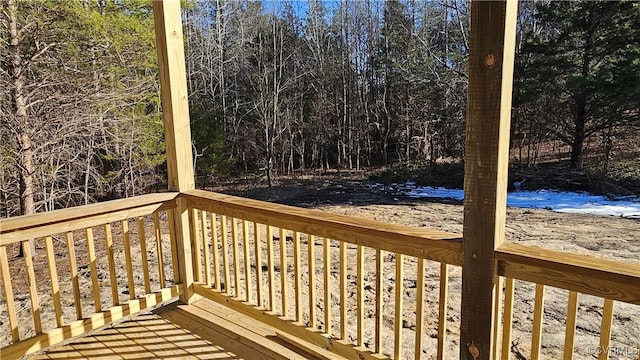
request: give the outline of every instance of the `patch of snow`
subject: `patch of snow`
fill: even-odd
[[[581,213],[599,215],[610,215],[631,218],[640,218],[640,198],[632,196],[623,197],[618,199],[609,199],[605,197],[582,192],[565,192],[549,190],[539,190],[537,191],[517,191],[508,193],[507,200],[507,205],[512,207],[527,208],[538,208],[549,209],[557,212],[572,213]],[[412,198],[437,198],[463,200],[464,194],[463,189],[448,189],[441,187],[419,187],[410,181],[402,185],[394,184],[389,188],[395,187],[402,194]]]

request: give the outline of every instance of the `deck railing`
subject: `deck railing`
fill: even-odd
[[[460,292],[462,249],[460,235],[373,221],[195,190],[178,195],[173,193],[151,195],[0,221],[0,259],[3,294],[0,311],[5,324],[0,325],[3,359],[25,355],[155,305],[184,293],[178,279],[178,241],[175,228],[176,197],[182,197],[188,208],[195,293],[225,305],[275,327],[282,340],[304,348],[309,342],[351,359],[410,358],[457,358],[460,306],[449,291]],[[506,359],[515,352],[532,359],[547,357],[570,359],[594,354],[604,360],[612,350],[627,352],[615,358],[637,358],[640,293],[640,266],[505,243],[496,251],[498,287],[496,309],[496,323],[494,355]],[[542,352],[546,309],[558,320],[566,322],[562,354]],[[575,321],[580,310],[600,318],[601,329],[580,330]],[[545,308],[544,292],[554,292],[554,302]],[[514,329],[526,333],[532,340],[514,339]],[[19,245],[24,249],[26,257],[15,258]],[[29,239],[35,241],[36,255],[32,254]],[[19,325],[26,315],[32,325]],[[579,330],[581,350],[575,346]]]
[[[498,273],[505,282],[501,348],[501,359],[509,359],[513,345],[512,330],[514,314],[526,312],[521,303],[516,302],[515,279],[522,284],[522,290],[519,294],[521,299],[530,294],[532,285],[535,287],[533,299],[533,315],[529,329],[531,337],[528,355],[531,360],[543,358],[542,352],[543,320],[545,313],[545,293],[553,292],[555,302],[547,305],[551,310],[547,316],[555,314],[564,321],[564,341],[554,346],[561,348],[562,352],[547,354],[547,358],[573,359],[575,355],[582,358],[608,359],[610,355],[615,359],[640,359],[640,272],[639,265],[595,258],[588,256],[571,254],[514,244],[503,244],[495,253],[498,263]],[[576,343],[577,315],[581,308],[582,316],[589,319],[582,324],[582,332],[578,350]],[[612,340],[614,321],[614,306],[617,301],[618,335]],[[587,300],[580,305],[580,293]],[[600,320],[600,329],[591,325]],[[500,338],[495,336],[496,342]]]
[[[191,212],[195,271],[196,293],[226,304],[283,331],[282,336],[292,335],[349,358],[378,358],[382,355],[390,355],[394,358],[421,357],[426,341],[436,335],[439,358],[444,358],[446,349],[448,270],[451,265],[461,266],[461,237],[455,234],[390,224],[194,190],[184,194]],[[437,307],[437,334],[425,334],[425,304]],[[436,263],[429,273],[429,279],[437,278],[439,293],[425,295],[425,264]],[[404,338],[411,335],[414,346],[407,347]]]
[[[170,299],[181,292],[181,288],[174,284],[175,253],[172,249],[175,241],[168,239],[172,226],[176,193],[155,194],[27,216],[5,219],[0,222],[0,259],[3,294],[0,313],[2,319],[8,319],[2,329],[2,341],[2,359],[20,357],[81,334]],[[17,258],[18,246],[24,250],[24,257]],[[158,266],[149,268],[150,260]],[[47,266],[35,266],[38,261]]]

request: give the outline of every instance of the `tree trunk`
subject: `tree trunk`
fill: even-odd
[[[574,134],[573,141],[571,145],[571,152],[570,167],[574,169],[578,169],[582,168],[583,162],[583,145],[585,138],[586,112],[586,103],[584,94],[579,94],[576,103],[576,114]]]
[[[33,176],[34,172],[33,159],[33,151],[31,137],[28,131],[28,125],[26,99],[24,92],[24,69],[19,46],[19,34],[17,28],[17,2],[10,0],[8,4],[11,62],[11,71],[13,78],[13,98],[16,120],[20,125],[17,137],[20,148],[18,162],[18,166],[20,170],[19,191],[20,189],[20,205],[21,215],[29,215],[35,213],[35,208],[33,184]],[[34,250],[34,245],[33,240],[29,240],[30,246]],[[20,246],[19,256],[23,256],[23,248]],[[33,250],[32,255],[36,253]]]

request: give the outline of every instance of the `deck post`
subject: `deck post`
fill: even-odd
[[[192,162],[192,153],[186,77],[186,72],[181,15],[179,0],[153,1],[154,20],[161,88],[161,96],[166,148],[169,190],[183,192],[195,188],[194,174]],[[181,301],[188,303],[193,300],[193,272],[188,209],[184,198],[178,197],[174,215],[179,280],[183,287]]]
[[[517,10],[517,0],[506,1],[474,1],[472,5],[469,68],[469,78],[465,157],[463,251],[463,271],[460,352],[460,359],[491,359],[497,355],[492,353],[493,327],[500,324],[494,324],[495,287],[498,283],[494,250],[503,242],[505,233],[506,197],[508,178],[509,140]]]

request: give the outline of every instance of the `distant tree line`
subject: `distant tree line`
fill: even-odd
[[[274,174],[289,174],[299,169],[358,169],[362,167],[420,160],[431,162],[444,158],[461,159],[463,155],[466,106],[470,2],[463,0],[347,1],[267,2],[198,0],[185,12],[188,73],[197,168],[201,175],[221,173],[228,169],[263,170],[269,179]],[[544,0],[521,3],[518,26],[517,63],[514,97],[512,146],[519,166],[535,166],[541,146],[552,140],[570,147],[569,166],[582,168],[585,140],[597,138],[604,152],[605,170],[617,135],[637,131],[640,96],[640,3],[631,1],[583,1],[561,2]]]
[[[2,216],[28,214],[94,202],[99,199],[125,197],[148,192],[155,182],[165,158],[160,115],[153,17],[149,1],[32,1],[0,0],[0,195]]]
[[[216,176],[237,171],[263,172],[270,182],[275,175],[310,169],[357,169],[388,164],[463,158],[469,42],[470,2],[466,0],[408,0],[383,2],[378,0],[294,1],[192,0],[183,2],[188,85],[192,126],[194,161],[199,176]],[[164,151],[152,11],[149,0],[32,1],[0,0],[0,195],[2,216],[33,213],[110,198],[131,196],[152,190],[164,176]],[[596,142],[602,151],[601,168],[606,172],[620,137],[635,133],[640,126],[640,1],[560,1],[538,0],[521,2],[518,21],[517,54],[512,127],[512,147],[518,166],[536,166],[540,149],[548,141],[565,143],[570,149],[568,166],[584,167],[584,144]]]

